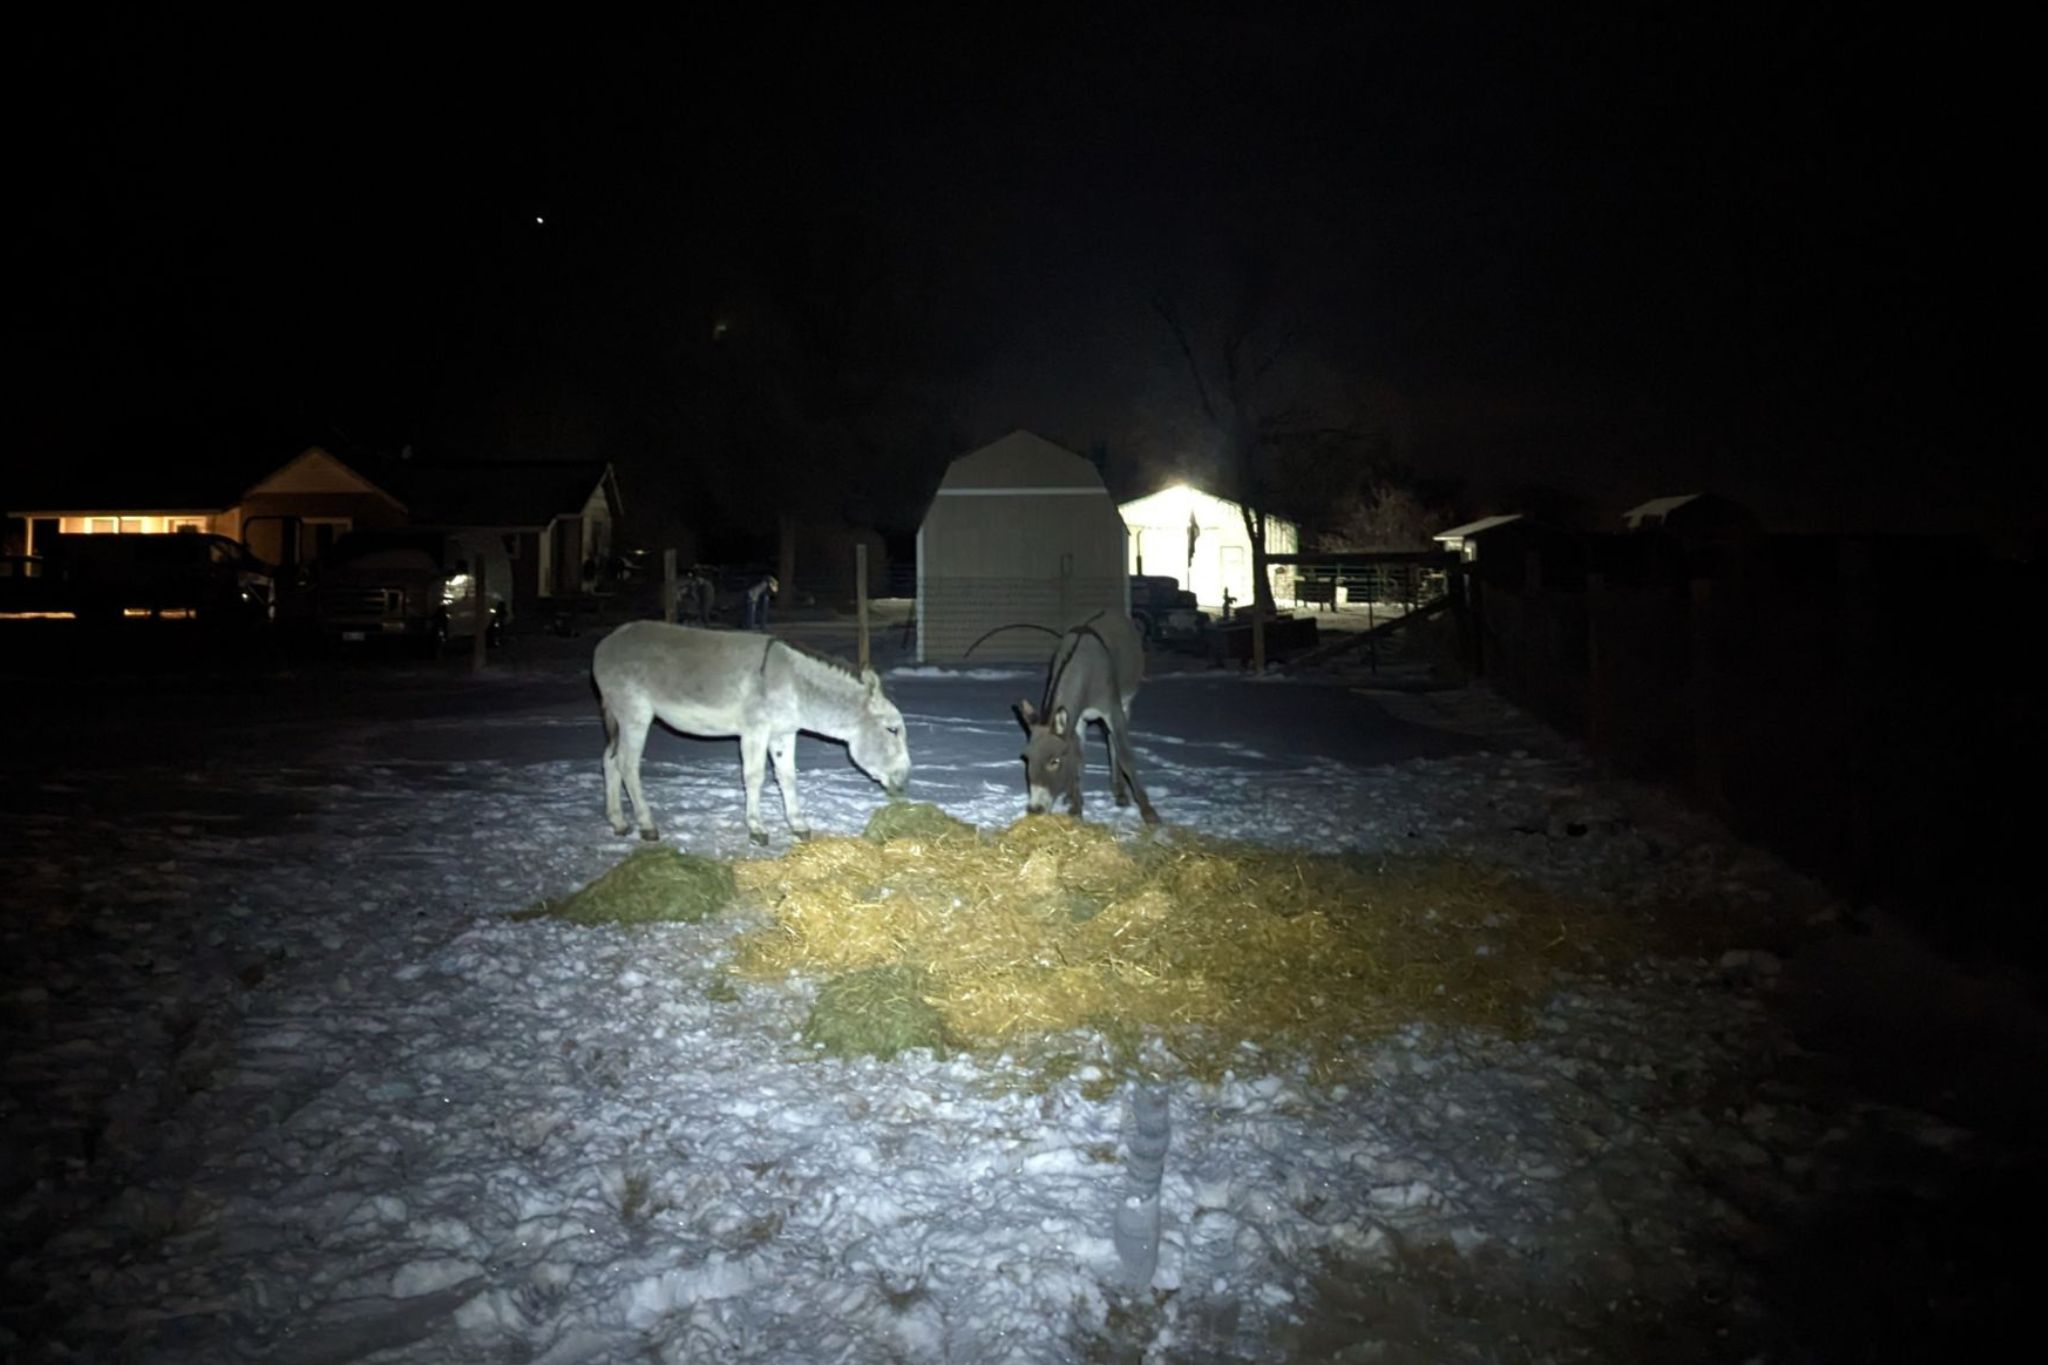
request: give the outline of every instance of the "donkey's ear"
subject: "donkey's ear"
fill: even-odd
[[[1066,737],[1069,732],[1070,719],[1067,706],[1060,706],[1054,710],[1052,718],[1052,730],[1055,735],[1062,738]]]
[[[1017,702],[1014,709],[1027,731],[1038,721],[1038,712],[1033,703],[1027,699]]]
[[[880,693],[881,686],[881,680],[879,676],[873,669],[869,668],[862,671],[861,678],[868,696],[872,697]]]

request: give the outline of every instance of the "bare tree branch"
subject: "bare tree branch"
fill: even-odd
[[[1154,306],[1167,324],[1185,359],[1204,413],[1219,430],[1228,431],[1213,401],[1197,360],[1187,331],[1170,301],[1161,296],[1154,299]]]
[[[1290,329],[1281,334],[1265,356],[1255,364],[1253,375],[1254,382],[1264,378],[1292,349],[1299,335],[1297,331]]]

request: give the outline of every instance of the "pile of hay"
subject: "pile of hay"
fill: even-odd
[[[875,844],[897,839],[938,839],[961,838],[972,840],[979,838],[976,827],[947,814],[934,804],[903,801],[893,801],[875,810],[861,836]]]
[[[906,969],[889,984],[915,983],[945,1038],[967,1048],[1007,1049],[1028,1057],[1072,1029],[1162,1040],[1195,1074],[1218,1075],[1242,1043],[1333,1062],[1351,1043],[1417,1018],[1514,1030],[1560,966],[1588,970],[1631,954],[1634,942],[1612,915],[1447,859],[1362,860],[1234,845],[1180,834],[1120,844],[1104,826],[1036,816],[984,838],[941,826],[893,838],[821,838],[735,869],[739,889],[771,918],[740,941],[734,971],[762,980],[794,973],[828,982],[854,974]]]
[[[567,897],[535,907],[526,917],[550,916],[585,925],[672,922],[696,923],[723,909],[735,899],[736,886],[731,867],[721,862],[656,846],[642,847],[595,881]]]

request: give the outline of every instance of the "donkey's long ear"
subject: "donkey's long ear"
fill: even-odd
[[[879,694],[881,687],[881,680],[879,676],[873,669],[869,668],[862,671],[861,677],[867,696],[871,698]]]
[[[1033,703],[1027,699],[1019,702],[1015,705],[1014,710],[1028,733],[1038,719],[1038,713]]]
[[[1052,720],[1052,728],[1054,735],[1064,739],[1069,733],[1070,719],[1068,708],[1064,706],[1060,706],[1054,709]]]

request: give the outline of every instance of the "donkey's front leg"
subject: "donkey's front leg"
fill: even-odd
[[[795,756],[797,734],[791,733],[776,736],[771,740],[770,749],[788,823],[793,833],[800,839],[809,837],[810,831],[800,814]]]
[[[1118,776],[1127,783],[1130,793],[1135,799],[1144,823],[1155,824],[1160,822],[1137,774],[1133,752],[1121,727],[1111,726],[1109,731],[1112,750],[1112,762]]]
[[[765,773],[769,744],[768,737],[764,733],[750,731],[741,735],[741,746],[745,792],[745,817],[751,841],[758,845],[768,844],[768,837],[760,816],[760,799]]]

